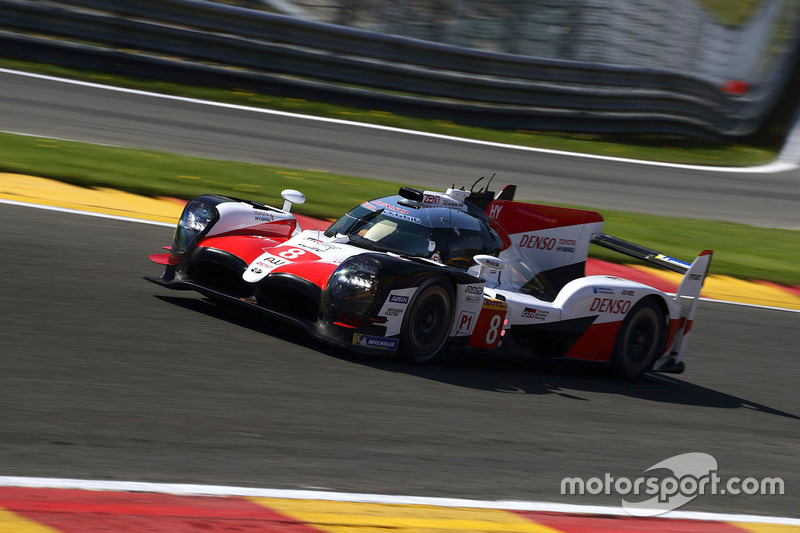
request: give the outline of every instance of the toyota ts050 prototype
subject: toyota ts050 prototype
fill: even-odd
[[[232,302],[302,327],[317,338],[358,351],[398,353],[412,362],[427,362],[449,349],[608,361],[619,376],[634,380],[649,371],[680,373],[685,367],[681,359],[712,253],[705,250],[690,264],[602,233],[603,218],[595,212],[513,201],[515,186],[509,185],[498,194],[473,188],[435,192],[402,187],[397,195],[365,201],[325,228],[301,230],[291,210],[292,204],[306,201],[299,191],[283,190],[283,208],[219,195],[203,195],[187,203],[177,226],[169,253],[152,255],[151,260],[166,267],[160,278],[145,278],[166,288],[198,291],[212,299]],[[601,245],[684,274],[676,295],[670,295],[644,284],[612,276],[586,276],[584,269],[590,243]]]

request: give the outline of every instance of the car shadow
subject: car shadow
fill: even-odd
[[[591,401],[580,392],[620,395],[654,402],[725,409],[747,409],[800,421],[800,416],[689,382],[668,374],[649,374],[637,382],[624,381],[613,377],[609,365],[572,359],[500,359],[490,356],[474,354],[451,355],[446,361],[423,365],[410,364],[385,354],[367,355],[354,353],[344,348],[328,345],[311,337],[300,328],[288,327],[279,321],[267,320],[257,314],[232,304],[215,303],[207,299],[156,295],[159,300],[277,338],[344,361],[386,372],[405,374],[454,386],[502,394],[538,395],[551,394],[575,401]]]

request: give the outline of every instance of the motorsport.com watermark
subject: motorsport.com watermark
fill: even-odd
[[[671,457],[648,468],[645,472],[660,469],[672,471],[672,476],[643,476],[633,479],[625,477],[614,477],[606,472],[603,477],[593,477],[586,479],[575,477],[567,477],[561,480],[561,495],[606,495],[617,494],[622,496],[622,507],[628,513],[634,516],[657,516],[676,509],[691,501],[699,495],[757,495],[783,495],[785,491],[784,479],[777,477],[766,477],[761,479],[733,477],[724,480],[717,474],[718,464],[714,457],[706,453],[692,452]],[[646,496],[650,497],[640,501],[628,501]]]

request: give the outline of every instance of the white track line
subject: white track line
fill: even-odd
[[[175,228],[175,223],[169,223],[114,215],[74,209],[57,207],[53,206],[15,201],[0,198],[0,204],[4,204],[27,207],[73,214],[130,222]]]
[[[536,501],[488,500],[353,493],[306,490],[274,489],[208,485],[89,480],[54,478],[0,476],[0,487],[47,488],[161,493],[166,494],[190,496],[219,496],[298,499],[364,503],[414,505],[519,511],[552,512],[572,514],[593,514],[617,516],[631,516],[620,507],[567,504]],[[783,517],[684,511],[672,511],[658,517],[669,519],[682,519],[733,522],[750,522],[800,526],[800,519]]]
[[[60,212],[108,219],[174,228],[175,224],[150,220],[99,213],[74,209],[57,207],[41,204],[29,203],[4,199],[0,198],[0,204],[5,204]],[[710,302],[756,308],[800,313],[800,310],[789,309],[778,307],[713,299],[707,298],[701,298],[701,300]]]
[[[177,96],[62,78],[46,75],[1,68],[1,73],[124,93],[196,104],[286,117],[352,126],[471,144],[522,151],[605,161],[681,169],[715,172],[736,173],[755,173],[766,174],[794,170],[800,167],[800,120],[794,127],[793,134],[789,136],[793,143],[791,151],[784,149],[779,157],[772,163],[751,167],[719,167],[677,164],[571,152],[507,144],[452,136],[346,120],[312,116],[288,112]]]

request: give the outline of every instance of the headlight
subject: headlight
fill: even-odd
[[[218,216],[215,206],[220,203],[219,199],[212,197],[199,197],[188,203],[185,207],[176,229],[174,237],[173,252],[178,254],[183,253],[195,242],[200,235]]]
[[[341,300],[360,299],[370,299],[377,292],[380,267],[379,263],[371,259],[357,256],[344,261],[333,273],[329,282],[330,294],[333,298]]]

